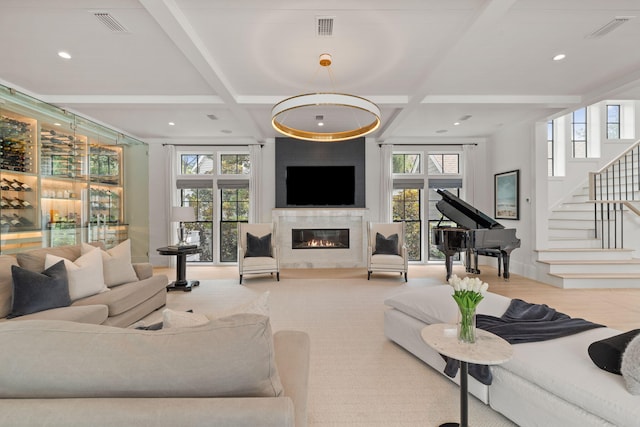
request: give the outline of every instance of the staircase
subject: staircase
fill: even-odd
[[[633,235],[637,235],[640,222],[637,217],[639,211],[636,206],[640,197],[640,183],[638,177],[638,163],[640,159],[640,144],[636,143],[620,156],[605,166],[598,172],[592,173],[589,184],[579,189],[565,202],[551,212],[548,220],[549,234],[548,249],[538,250],[538,260],[542,272],[546,275],[545,282],[561,288],[640,288],[640,259],[632,256],[640,247],[632,248],[628,245],[638,245],[638,239],[629,239]]]

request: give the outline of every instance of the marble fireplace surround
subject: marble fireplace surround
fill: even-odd
[[[276,239],[281,268],[348,268],[361,267],[366,268],[366,249],[368,209],[353,208],[279,208],[272,210],[272,218],[276,228]],[[349,228],[349,248],[341,249],[292,249],[292,230],[301,228],[312,228],[316,229],[329,228]]]

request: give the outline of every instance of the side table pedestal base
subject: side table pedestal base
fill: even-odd
[[[167,291],[180,290],[184,291],[185,292],[190,292],[194,286],[195,287],[199,286],[199,281],[195,280],[191,281],[176,281],[172,282],[167,285]]]

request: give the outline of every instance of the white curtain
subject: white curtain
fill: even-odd
[[[262,163],[262,149],[260,145],[249,145],[251,173],[249,183],[250,204],[249,217],[249,223],[258,223],[263,221],[260,214],[262,203],[262,187],[261,183]]]
[[[475,189],[476,173],[475,167],[477,160],[473,157],[477,154],[473,151],[476,149],[475,145],[462,145],[463,159],[462,169],[464,172],[463,178],[464,196],[465,201],[474,206],[476,205],[475,195],[476,187]]]
[[[164,145],[165,162],[166,178],[165,188],[168,189],[166,197],[165,210],[165,215],[167,227],[168,244],[173,244],[173,242],[177,242],[177,230],[175,224],[171,222],[171,211],[173,206],[178,206],[179,202],[176,189],[177,171],[177,165],[178,161],[176,157],[176,153],[175,146],[171,145]],[[165,257],[169,258],[170,266],[175,268],[175,257]]]
[[[388,223],[392,221],[392,200],[393,188],[392,165],[393,145],[382,145],[380,158],[381,160],[380,175],[381,179],[380,184],[380,215],[379,222]]]

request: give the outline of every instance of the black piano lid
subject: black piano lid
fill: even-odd
[[[505,227],[494,219],[488,216],[451,193],[448,190],[438,189],[436,190],[442,197],[441,201],[437,202],[436,207],[443,215],[460,226],[470,229],[478,229],[482,228],[489,229],[502,229]]]

